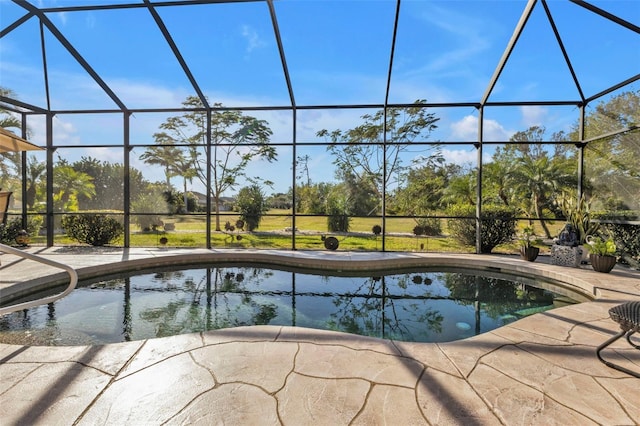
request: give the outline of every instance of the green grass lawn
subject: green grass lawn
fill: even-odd
[[[341,233],[331,234],[327,232],[327,218],[320,216],[296,216],[295,249],[325,250],[322,235],[334,235],[339,241],[339,250],[370,251],[382,251],[382,236],[376,237],[372,232],[373,225],[382,225],[381,218],[352,218],[349,233]],[[211,246],[215,248],[234,248],[289,249],[293,248],[292,233],[293,221],[289,210],[271,210],[263,218],[258,229],[254,233],[237,230],[231,232],[215,231],[215,216],[211,221],[212,225]],[[175,215],[161,218],[165,224],[175,224],[175,230],[143,231],[132,224],[130,242],[131,247],[161,247],[160,238],[167,237],[167,247],[207,247],[206,234],[206,217],[202,215]],[[410,218],[391,218],[386,219],[385,251],[446,252],[471,253],[475,251],[475,247],[462,245],[456,240],[446,235],[446,220],[442,220],[444,235],[436,237],[430,236],[415,236],[412,232],[417,222]],[[518,252],[518,243],[514,242],[496,247],[492,252],[514,254]],[[224,212],[220,218],[221,230],[227,221],[234,225],[239,218],[238,214]],[[55,236],[54,243],[58,245],[75,245],[79,243],[61,234]],[[32,244],[45,244],[45,237],[36,237],[31,240]],[[550,224],[552,232],[559,232],[562,223]],[[110,244],[114,246],[124,246],[124,237]],[[527,224],[523,221],[517,225],[519,230]],[[543,234],[538,224],[535,228],[538,234]],[[542,247],[542,253],[548,252],[548,248]]]

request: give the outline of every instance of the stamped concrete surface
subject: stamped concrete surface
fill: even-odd
[[[564,268],[539,262],[527,263],[514,257],[461,255],[431,255],[425,254],[258,252],[254,257],[275,256],[302,263],[318,258],[329,267],[334,262],[360,262],[365,269],[381,262],[448,262],[498,266],[562,279],[594,295],[594,300],[530,316],[489,333],[456,342],[434,344],[399,342],[296,327],[257,326],[99,346],[47,347],[0,344],[0,425],[70,424],[149,425],[167,424],[294,425],[417,425],[422,424],[505,425],[629,425],[640,424],[640,380],[608,367],[596,360],[595,348],[620,329],[608,316],[608,309],[627,300],[640,300],[640,273],[619,267],[609,274],[595,273],[588,268]],[[39,248],[30,250],[86,271],[113,270],[124,262],[177,261],[177,256],[231,256],[208,250],[113,249],[101,252]],[[5,254],[1,256],[0,291],[4,293],[58,271]],[[622,339],[604,352],[606,357],[640,372],[640,352]]]

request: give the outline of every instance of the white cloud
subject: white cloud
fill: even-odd
[[[465,141],[477,141],[478,129],[478,117],[472,115],[468,115],[456,122],[454,122],[450,125],[452,137],[456,140]],[[505,129],[498,121],[488,119],[484,121],[483,131],[484,135],[484,140],[489,141],[507,141],[514,132]]]
[[[298,124],[297,129],[299,142],[319,141],[316,134],[319,130],[325,129],[330,132],[337,129],[346,130],[350,129],[362,123],[361,116],[372,111],[361,109],[356,110],[353,109],[349,110],[320,110],[298,111]]]
[[[522,114],[522,121],[524,125],[528,128],[534,126],[539,126],[543,125],[547,118],[548,114],[548,109],[542,106],[537,106],[523,106],[519,107]]]
[[[77,130],[73,124],[67,121],[62,120],[58,117],[54,117],[53,124],[53,133],[56,145],[81,145],[81,140],[77,133]],[[39,133],[46,139],[46,131]]]
[[[104,148],[92,147],[85,149],[85,153],[83,155],[95,158],[101,161],[105,161],[111,163],[123,163],[123,151],[121,147],[111,148]]]
[[[247,54],[251,53],[255,49],[260,48],[265,46],[268,44],[263,40],[262,40],[255,29],[247,25],[243,25],[241,29],[241,33],[247,42],[246,52]]]
[[[507,141],[511,136],[514,132],[506,129],[498,122],[494,120],[485,120],[483,128],[484,136],[484,140],[489,141]]]
[[[181,88],[168,88],[163,86],[150,83],[131,80],[119,79],[117,80],[109,80],[107,83],[126,105],[130,107],[160,108],[174,107],[181,104],[188,95],[188,90]]]
[[[447,163],[451,163],[461,165],[471,164],[475,164],[477,160],[477,154],[475,149],[471,150],[467,150],[443,149],[442,154],[445,159]]]
[[[454,139],[459,140],[467,140],[472,141],[477,140],[478,130],[478,121],[477,117],[471,115],[467,115],[457,122],[453,122],[450,126],[452,135]]]

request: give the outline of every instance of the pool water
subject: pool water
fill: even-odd
[[[359,276],[321,275],[316,272],[299,272],[243,265],[219,265],[215,266],[138,273],[97,281],[81,283],[70,295],[54,303],[0,317],[0,343],[59,345],[97,344],[138,340],[240,326],[265,325],[297,326],[338,331],[401,341],[438,342],[458,340],[489,331],[528,315],[575,302],[569,298],[532,285],[528,278],[508,280],[466,272],[439,272],[429,271],[391,272],[374,276]]]

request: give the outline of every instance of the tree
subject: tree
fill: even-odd
[[[252,231],[257,229],[264,214],[268,209],[266,197],[258,185],[255,184],[250,186],[241,188],[236,198],[236,207],[239,211],[241,220],[245,221],[245,226],[248,231]]]
[[[551,154],[544,143],[547,139],[545,127],[533,126],[524,131],[516,132],[510,139],[511,144],[497,148],[491,162],[484,167],[487,172],[483,181],[483,202],[488,204],[503,205],[516,208],[531,218],[539,220],[547,238],[552,238],[545,219],[549,212],[557,210],[557,194],[568,188],[577,187],[577,162],[570,151],[557,149]],[[562,142],[566,140],[565,133],[556,133],[551,136],[550,141]]]
[[[629,209],[640,210],[640,148],[640,131],[635,130],[588,142],[585,149],[585,174],[586,180],[597,192],[596,202],[597,208],[603,208],[612,210]],[[618,132],[623,129],[640,125],[640,90],[621,93],[597,105],[594,110],[587,115],[585,128],[586,138],[591,138],[611,133]],[[577,140],[577,124],[571,136]]]
[[[21,171],[21,154],[17,152],[8,152],[0,154],[0,184],[4,189],[8,189],[18,184]],[[0,107],[0,126],[7,129],[12,128],[21,129],[22,124],[19,118],[13,115],[8,111]],[[16,99],[16,94],[11,90],[0,86],[0,95]],[[18,179],[11,178],[16,176]]]
[[[0,126],[6,128],[14,127],[17,128],[21,128],[21,121],[10,113],[4,109],[0,109]],[[0,86],[0,95],[4,97],[12,98],[17,99],[16,93],[10,89]]]
[[[462,170],[457,174],[450,178],[449,185],[444,189],[442,201],[448,206],[457,205],[475,206],[476,202],[477,172],[474,168],[471,170]]]
[[[350,227],[350,213],[353,209],[348,195],[344,189],[343,185],[337,185],[332,188],[326,199],[325,212],[327,215],[327,227],[329,232],[348,232]]]
[[[308,165],[310,158],[309,154],[303,156],[298,156],[296,160],[296,164],[297,172],[296,179],[300,179],[304,181],[302,186],[311,186],[311,180]]]
[[[443,195],[451,179],[459,173],[460,166],[453,164],[445,164],[442,155],[435,155],[427,158],[420,157],[414,161],[414,166],[407,171],[403,177],[403,184],[394,193],[388,207],[391,212],[404,215],[418,216],[427,214],[444,208]]]
[[[71,166],[77,171],[85,173],[91,177],[95,188],[95,196],[90,196],[78,195],[78,200],[85,208],[93,210],[123,210],[123,202],[124,180],[125,172],[123,164],[99,160],[95,158],[82,156],[79,161],[74,162]],[[129,172],[130,190],[130,199],[135,200],[141,192],[145,191],[149,183],[144,178],[140,171],[130,166]]]
[[[314,214],[326,214],[326,206],[329,195],[334,188],[335,184],[320,182],[302,186],[298,188],[296,195],[296,211],[301,213]]]
[[[516,189],[516,193],[523,195],[528,202],[526,205],[526,212],[539,220],[547,238],[552,238],[545,220],[543,210],[550,207],[557,202],[556,195],[572,181],[576,182],[577,167],[572,168],[567,170],[563,164],[559,166],[559,162],[544,156],[535,159],[528,157],[523,157],[519,158],[514,169],[511,173],[511,179],[515,185]]]
[[[337,185],[341,193],[340,197],[344,199],[346,209],[343,213],[355,216],[369,216],[376,213],[380,210],[380,196],[373,180],[367,178],[363,179],[349,171],[345,171],[337,174],[341,179],[341,183]]]
[[[149,147],[146,150],[140,157],[145,163],[159,165],[164,168],[167,190],[172,191],[171,182],[171,177],[178,176],[183,179],[183,205],[186,212],[188,212],[188,201],[187,182],[191,182],[198,175],[188,152],[185,153],[181,148],[173,146],[174,140],[165,133],[156,133],[154,136],[157,146]]]
[[[290,190],[289,192],[285,193],[275,193],[270,196],[267,201],[268,207],[274,209],[280,209],[287,210],[292,208],[292,194]]]
[[[245,171],[251,161],[258,158],[271,162],[277,159],[276,149],[268,143],[272,132],[266,121],[245,115],[240,111],[222,110],[222,104],[216,103],[211,114],[211,152],[212,162],[211,166],[212,184],[208,191],[213,198],[216,219],[215,226],[216,231],[220,231],[220,210],[221,198],[225,191],[235,188],[246,176]],[[193,168],[196,177],[206,186],[207,182],[207,164],[206,160],[207,140],[207,114],[203,110],[204,106],[199,98],[190,95],[182,104],[189,111],[180,116],[168,118],[160,127],[162,131],[153,136],[158,140],[172,144],[185,144],[187,148],[187,161]],[[258,176],[253,178],[254,182],[259,180]]]
[[[163,138],[161,134],[155,134],[157,146],[147,147],[144,153],[140,155],[139,159],[150,165],[160,165],[164,170],[166,186],[166,190],[171,190],[171,177],[176,176],[177,169],[176,165],[183,162],[181,158],[183,155],[182,151],[177,147],[169,145],[170,141]]]
[[[180,155],[176,160],[173,166],[173,170],[176,175],[182,177],[183,181],[183,198],[185,213],[189,211],[188,193],[187,188],[187,182],[191,183],[197,175],[196,170],[192,166],[191,162],[184,156]]]
[[[33,209],[37,200],[37,196],[38,192],[37,188],[42,185],[42,180],[46,171],[46,164],[37,160],[36,156],[32,156],[28,158],[27,167],[27,190],[26,203],[29,209]]]
[[[79,210],[78,200],[78,196],[92,197],[95,196],[95,188],[92,177],[85,173],[77,171],[72,167],[66,164],[66,161],[62,161],[54,170],[54,200],[59,201],[63,210],[70,210],[75,211]]]
[[[487,203],[491,204],[509,206],[518,198],[515,195],[515,189],[510,183],[509,168],[513,166],[513,163],[507,165],[503,162],[493,161],[483,165],[483,198]]]
[[[436,127],[438,119],[423,106],[426,100],[417,100],[413,106],[404,108],[391,108],[387,110],[386,123],[385,127],[383,110],[378,111],[372,115],[366,114],[362,116],[363,123],[347,131],[335,130],[330,132],[324,129],[317,132],[317,136],[329,139],[327,150],[335,157],[333,163],[336,167],[336,177],[351,184],[365,192],[372,192],[372,196],[380,200],[385,189],[399,182],[394,181],[404,169],[402,162],[402,153],[406,151],[410,144],[420,138],[426,140]],[[385,130],[387,146],[383,145]]]

